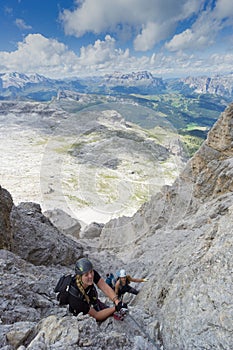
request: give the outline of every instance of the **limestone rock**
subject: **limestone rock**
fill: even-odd
[[[42,213],[49,219],[53,224],[59,230],[65,234],[73,236],[76,238],[79,238],[79,234],[81,229],[81,225],[79,221],[73,218],[61,209],[56,209],[52,210],[48,210]]]
[[[232,130],[233,118],[233,104],[226,109],[210,132],[206,141],[190,161],[173,185],[164,187],[161,192],[144,205],[140,209],[134,216],[115,219],[106,224],[100,236],[100,246],[113,250],[127,263],[127,270],[138,277],[145,275],[149,278],[149,282],[141,287],[141,291],[134,300],[138,309],[146,309],[149,315],[157,315],[159,322],[162,326],[160,336],[165,349],[218,349],[223,348],[228,350],[232,349],[232,318],[233,312],[231,287],[233,266],[233,237],[232,233],[233,213],[232,177],[233,167],[233,134]]]
[[[0,250],[0,264],[1,286],[1,302],[0,306],[1,324],[12,324],[19,321],[23,322],[28,321],[32,322],[39,321],[42,316],[50,313],[56,302],[55,295],[53,290],[60,275],[69,271],[63,267],[57,267],[59,268],[40,266],[38,267],[24,260],[8,250]]]
[[[99,223],[94,222],[85,227],[83,231],[81,232],[80,236],[83,238],[91,239],[94,238],[99,237],[104,226],[104,224],[101,224]]]
[[[0,186],[0,249],[10,249],[12,242],[12,235],[10,219],[10,213],[13,205],[13,201],[11,196],[9,192]]]
[[[41,210],[40,205],[34,203],[26,202],[20,204],[12,209],[11,216],[12,230],[14,238],[12,247],[12,251],[20,256],[24,259],[31,262],[36,265],[43,265],[58,264],[67,265],[74,264],[77,259],[82,255],[82,247],[76,242],[67,238],[66,236],[60,233],[42,213]]]
[[[228,192],[233,191],[233,156],[232,158],[233,150],[233,103],[222,114],[209,133],[207,139],[190,161],[183,174],[181,177],[191,177],[193,184],[194,196],[204,200],[212,196],[216,197]]]
[[[23,342],[26,338],[27,339],[32,332],[33,329],[35,325],[33,322],[16,322],[13,327],[13,329],[9,331],[6,335],[7,340],[9,344],[11,344],[14,348],[18,348]]]

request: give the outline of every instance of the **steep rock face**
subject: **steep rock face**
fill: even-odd
[[[145,241],[141,240],[131,257],[131,264],[137,264],[139,275],[143,266],[149,276],[149,285],[144,287],[138,298],[137,303],[138,308],[146,309],[150,315],[155,315],[163,325],[162,338],[166,349],[221,349],[221,343],[224,349],[231,349],[232,335],[232,326],[231,322],[233,310],[231,300],[232,296],[231,287],[233,262],[232,261],[232,250],[233,242],[232,238],[233,206],[233,200],[229,197],[221,198],[221,201],[215,200],[205,205],[201,205],[197,213],[186,221],[184,217],[183,225],[169,229],[165,228],[157,229],[155,233]],[[213,216],[208,206],[214,211]]]
[[[13,205],[13,201],[11,196],[9,192],[0,186],[0,249],[10,249],[10,248],[12,241],[12,234],[10,220],[10,215],[11,209]]]
[[[77,259],[82,255],[82,247],[76,242],[69,239],[58,231],[52,224],[41,212],[40,205],[33,203],[28,202],[24,203],[20,203],[17,207],[12,208],[11,218],[13,237],[12,251],[24,259],[36,265],[45,265],[56,264],[69,265],[74,264]]]
[[[233,189],[233,155],[233,117],[232,119],[233,111],[233,105],[230,105],[215,124],[209,133],[206,141],[190,162],[184,174],[192,177],[194,184],[194,197],[208,198],[212,196],[218,196],[225,193],[231,192]]]
[[[137,213],[131,218],[126,217],[113,220],[106,224],[101,235],[100,246],[113,250],[122,258],[130,272],[138,276],[146,275],[150,278],[148,284],[143,286],[141,291],[134,301],[138,308],[147,312],[151,317],[156,316],[163,326],[161,336],[165,349],[228,349],[232,349],[232,318],[233,312],[231,287],[233,266],[233,237],[232,233],[233,213],[232,177],[233,167],[233,152],[232,148],[233,138],[232,128],[233,118],[233,105],[230,105],[223,114],[210,132],[206,141],[200,149],[188,163],[181,175],[171,187],[164,187],[160,194],[153,197],[150,202],[143,205]]]

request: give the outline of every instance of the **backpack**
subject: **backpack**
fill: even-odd
[[[110,276],[106,278],[105,282],[111,287],[114,286],[112,284],[112,280]]]
[[[57,293],[57,299],[59,302],[59,304],[60,306],[69,304],[68,303],[68,300],[70,284],[72,280],[73,276],[70,274],[68,275],[64,275],[59,279],[55,288],[54,287],[54,292]]]

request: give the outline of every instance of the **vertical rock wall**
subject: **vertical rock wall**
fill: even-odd
[[[9,192],[0,186],[0,249],[9,249],[11,248],[12,240],[12,233],[10,219],[10,213],[13,205],[13,201],[11,196]]]

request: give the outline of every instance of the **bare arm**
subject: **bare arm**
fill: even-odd
[[[118,280],[115,285],[115,294],[118,296],[119,289],[120,281]]]
[[[130,277],[130,279],[129,277],[130,281],[135,282],[140,282],[138,283],[143,282],[144,282],[144,279],[134,278]]]
[[[119,301],[116,294],[112,288],[105,282],[103,278],[100,278],[100,279],[97,284],[98,288],[100,288],[106,296],[108,296],[110,300],[114,302],[116,306],[119,302]]]
[[[114,306],[98,311],[97,312],[94,308],[90,308],[88,314],[93,317],[98,321],[103,321],[113,314],[115,311],[115,306]],[[113,289],[105,282],[103,278],[100,278],[100,279],[97,284],[98,288],[102,290],[103,293],[117,305],[119,302],[119,301]]]
[[[89,315],[93,317],[98,321],[103,321],[113,314],[115,311],[115,307],[109,307],[111,308],[107,308],[100,311],[96,311],[94,308],[90,308],[89,312],[88,313]]]

